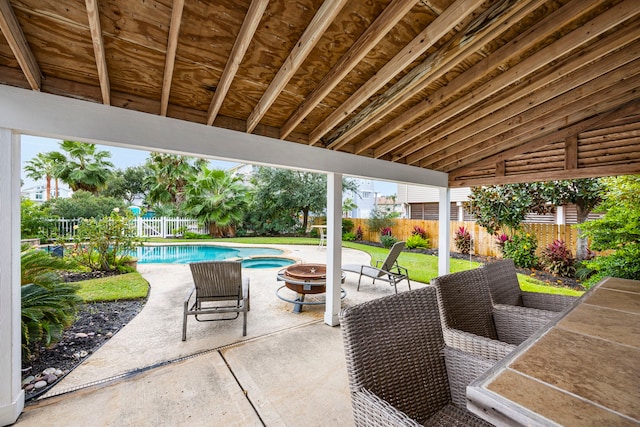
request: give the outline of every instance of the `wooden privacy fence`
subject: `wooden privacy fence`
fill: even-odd
[[[525,231],[537,237],[538,243],[537,255],[540,255],[542,250],[556,239],[564,241],[574,254],[576,253],[576,244],[578,236],[578,229],[569,225],[539,224],[525,223],[523,227]],[[495,237],[486,232],[486,230],[475,222],[469,221],[450,221],[450,245],[452,251],[457,251],[454,240],[456,231],[462,226],[469,230],[473,240],[473,253],[477,255],[497,257],[500,253]],[[396,223],[392,228],[392,235],[401,240],[405,240],[411,236],[415,226],[421,227],[428,235],[430,248],[438,248],[439,221],[427,220],[395,219]],[[359,226],[363,229],[363,240],[374,242],[380,242],[380,232],[368,230],[367,219],[355,218],[349,218],[354,224],[354,234]]]

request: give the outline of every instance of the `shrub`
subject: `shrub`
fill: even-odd
[[[361,226],[358,226],[358,227],[355,233],[356,240],[363,240],[363,231]]]
[[[72,255],[79,263],[93,270],[104,271],[111,271],[116,270],[125,263],[131,260],[130,253],[140,244],[136,237],[136,229],[132,221],[132,214],[128,210],[124,216],[120,215],[117,208],[112,211],[110,216],[99,219],[84,219],[77,227]]]
[[[554,242],[548,245],[543,251],[540,260],[542,267],[547,271],[553,274],[568,277],[574,277],[576,272],[575,263],[573,256],[570,250],[562,240],[554,240]]]
[[[342,240],[345,241],[354,241],[356,240],[356,236],[355,234],[350,232],[347,232],[342,235]]]
[[[529,233],[516,232],[516,234],[504,243],[503,253],[504,257],[512,259],[516,266],[523,268],[531,268],[536,266],[538,262],[537,258],[535,254],[537,247],[537,239]]]
[[[385,248],[391,248],[398,240],[397,238],[391,235],[385,235],[381,236],[381,242]]]
[[[373,209],[367,222],[368,230],[382,230],[386,228],[389,228],[394,226],[396,222],[394,218],[398,215],[396,214],[387,212],[382,209],[379,206]]]
[[[429,240],[420,236],[419,234],[413,234],[413,235],[409,237],[406,241],[406,247],[409,249],[419,249],[417,248],[424,249],[429,248]]]
[[[412,235],[417,235],[424,239],[427,239],[428,237],[426,231],[421,227],[416,225],[416,226],[413,227]]]
[[[345,218],[343,219],[342,220],[342,231],[345,233],[351,233],[354,227],[354,224],[352,220]]]
[[[392,234],[392,229],[390,227],[386,227],[386,228],[381,229],[381,235],[384,236],[391,236]]]
[[[28,199],[21,199],[21,238],[25,239],[30,238],[38,238],[42,241],[48,237],[54,235],[56,231],[55,223],[50,220],[52,217],[49,212],[48,208],[40,205]]]
[[[498,246],[500,251],[503,252],[504,250],[505,243],[511,240],[509,236],[507,234],[503,233],[502,234],[496,235],[496,243]]]
[[[458,251],[463,254],[469,254],[473,243],[470,232],[463,225],[456,230],[455,235],[455,245]]]

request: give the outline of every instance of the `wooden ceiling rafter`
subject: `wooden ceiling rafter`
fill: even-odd
[[[593,0],[584,3],[580,0],[575,0],[557,11],[557,13],[539,22],[458,76],[446,86],[438,90],[426,99],[392,121],[387,128],[375,133],[360,143],[360,146],[372,146],[394,131],[393,127],[400,128],[422,116],[428,115],[437,107],[470,85],[478,79],[482,78],[492,71],[513,58],[525,52],[541,39],[557,30],[558,26],[580,13],[585,13],[598,2]],[[380,158],[400,146],[409,142],[411,138],[404,133],[382,144],[374,149],[374,157]],[[520,77],[516,74],[512,80],[508,80],[504,85],[509,85]],[[419,142],[413,145],[409,143],[407,147],[419,146]],[[457,114],[455,108],[451,108],[453,116]],[[403,158],[396,155],[393,159],[397,160]],[[466,108],[466,103],[461,105]]]
[[[371,126],[407,102],[417,93],[421,92],[472,56],[477,54],[479,49],[497,38],[509,28],[508,21],[524,17],[543,4],[545,0],[536,0],[515,2],[509,0],[496,3],[477,18],[469,23],[464,31],[460,32],[408,73],[392,86],[353,116],[350,120],[332,132],[330,136],[323,138],[335,149],[339,149],[358,137]],[[372,147],[378,141],[401,127],[403,123],[394,128],[392,124],[383,128],[355,145],[354,152],[360,154]],[[424,102],[419,102],[418,117],[423,114]]]
[[[161,109],[160,114],[166,117],[169,101],[173,77],[178,40],[182,19],[182,15],[184,7],[184,0],[173,0],[172,11],[166,54],[162,88],[161,97]]]
[[[295,128],[347,75],[409,11],[415,4],[415,0],[394,0],[375,20],[323,78],[320,82],[298,107],[282,126],[280,138],[285,139]]]
[[[559,129],[564,127],[570,116],[572,121],[581,121],[596,114],[608,111],[623,103],[629,102],[638,95],[637,90],[640,85],[640,70],[634,71],[629,72],[639,73],[628,78],[621,84],[605,87],[598,91],[576,99],[571,102],[563,102],[570,99],[574,93],[565,94],[558,102],[565,106],[561,109],[551,109],[542,115],[504,132],[482,141],[478,146],[474,146],[474,154],[479,157],[489,157],[527,142],[530,138],[531,132],[537,130],[541,135],[554,133]],[[426,159],[423,163],[442,164],[444,169],[450,170],[464,167],[473,164],[475,160],[471,161],[465,152],[457,152],[435,162]],[[579,93],[577,89],[571,92]]]
[[[450,173],[449,178],[450,183],[455,182],[459,179],[473,173],[478,170],[484,168],[497,164],[502,164],[506,161],[522,155],[526,153],[532,153],[557,141],[576,136],[593,129],[627,116],[640,114],[640,102],[635,99],[613,110],[597,114],[571,126],[565,127],[546,135],[534,139],[526,143],[503,151],[497,154],[490,156]],[[633,121],[637,125],[638,121]]]
[[[103,105],[111,105],[111,94],[110,85],[103,39],[100,21],[100,15],[97,0],[85,0],[86,8],[92,41],[101,92]]]
[[[453,147],[465,148],[464,143],[472,138],[480,139],[479,135],[496,130],[501,123],[521,120],[523,114],[529,111],[546,111],[556,98],[589,82],[599,75],[611,72],[617,68],[624,66],[635,58],[634,51],[640,54],[640,42],[635,42],[632,48],[615,52],[603,59],[595,63],[586,60],[585,56],[580,55],[580,68],[573,60],[572,72],[569,79],[556,79],[552,82],[547,81],[549,76],[553,78],[556,73],[540,75],[540,82],[536,83],[532,82],[528,89],[529,93],[517,87],[495,100],[495,105],[504,106],[478,119],[473,113],[470,119],[460,117],[460,122],[472,122],[447,135],[441,136],[438,132],[428,137],[436,139],[435,143],[407,157],[407,163],[414,164],[423,159],[433,156],[442,149]],[[616,42],[622,39],[611,36],[609,40]],[[532,91],[536,86],[541,89]]]
[[[347,1],[348,0],[325,0],[314,16],[302,35],[293,48],[264,93],[260,100],[247,119],[247,132],[251,133],[255,128],[279,95],[310,53]]]
[[[499,96],[493,98],[487,107],[477,111],[473,110],[463,116],[458,116],[451,126],[446,129],[437,129],[427,133],[421,138],[415,140],[393,153],[393,157],[396,161],[415,153],[421,153],[423,159],[431,150],[428,145],[433,141],[438,141],[458,132],[471,132],[477,129],[482,130],[485,126],[476,124],[479,121],[495,114],[501,109],[519,102],[545,86],[562,85],[559,81],[566,78],[576,71],[582,69],[602,57],[631,44],[635,40],[640,37],[640,24],[620,34],[615,33],[595,43],[584,50],[578,55],[574,55],[560,62],[553,69],[539,73],[533,79],[529,79],[527,86],[517,85]]]
[[[337,108],[319,125],[309,133],[309,144],[314,145],[319,142],[321,138],[360,106],[410,64],[459,24],[482,4],[482,0],[457,0],[449,7],[380,69],[376,74],[363,85],[341,105]],[[332,148],[330,145],[325,148]]]
[[[450,130],[455,132],[461,123],[452,119],[462,113],[469,110],[512,85],[521,81],[538,72],[551,62],[556,61],[568,54],[587,42],[595,39],[612,28],[608,19],[614,20],[618,24],[630,19],[640,12],[632,1],[619,4],[627,7],[613,8],[595,18],[586,25],[580,27],[530,56],[484,84],[434,113],[397,136],[386,142],[385,145],[402,146],[432,130],[445,122],[451,122]],[[432,150],[428,145],[416,144],[420,147],[420,157],[413,156],[408,162],[412,164],[429,155]],[[438,139],[430,142],[444,141],[445,134]],[[492,108],[491,103],[487,103],[487,111]],[[405,151],[403,157],[410,156]]]
[[[40,91],[41,87],[42,73],[26,39],[12,7],[8,0],[0,0],[0,29],[11,49],[24,75],[32,90]]]
[[[251,41],[269,3],[269,0],[252,0],[232,49],[228,60],[218,83],[207,113],[207,125],[212,126],[218,113],[234,79]]]

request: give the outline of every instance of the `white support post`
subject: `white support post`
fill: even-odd
[[[14,135],[10,129],[0,128],[0,241],[6,242],[0,248],[0,413],[0,425],[8,425],[14,423],[24,408],[24,392],[21,388],[21,305],[20,272],[20,136]]]
[[[338,317],[341,306],[341,248],[342,238],[341,233],[342,225],[341,221],[342,207],[342,174],[338,173],[329,173],[327,179],[327,234],[326,238],[327,258],[326,257],[327,271],[326,300],[324,322],[331,326],[336,326],[340,323]]]
[[[451,193],[449,188],[439,187],[439,227],[438,260],[438,274],[441,276],[450,272],[450,203]]]

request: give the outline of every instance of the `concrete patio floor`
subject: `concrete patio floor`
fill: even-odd
[[[140,264],[137,269],[150,283],[150,295],[147,303],[138,316],[35,403],[29,403],[15,425],[24,426],[141,426],[148,425],[301,426],[353,425],[340,327],[324,325],[324,306],[306,306],[300,314],[292,313],[292,305],[277,298],[274,292],[283,284],[275,279],[277,269],[243,269],[243,274],[251,279],[251,310],[248,316],[247,337],[242,337],[242,318],[233,321],[200,323],[189,317],[186,342],[181,341],[182,303],[192,284],[189,266],[172,264]],[[393,294],[393,288],[385,283],[372,284],[370,279],[364,278],[360,291],[356,293],[357,275],[349,273],[343,288],[348,292],[342,307]],[[259,245],[281,248],[291,257],[305,262],[326,263],[326,250],[313,246]],[[343,263],[370,263],[368,253],[343,248]],[[399,290],[408,290],[404,281]],[[425,285],[412,282],[413,288]]]

